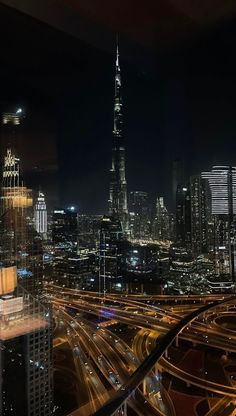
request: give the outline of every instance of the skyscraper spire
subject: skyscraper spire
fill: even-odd
[[[118,137],[122,137],[122,121],[123,123],[122,116],[122,107],[121,86],[121,75],[119,61],[119,55],[118,36],[117,38],[116,61],[115,76],[115,92],[114,113],[114,129],[113,133]]]
[[[119,60],[119,56],[118,37],[117,39],[115,71],[115,86],[114,109],[114,123],[113,134],[112,157],[112,163],[110,183],[109,202],[109,214],[114,215],[120,219],[124,231],[127,230],[127,186],[125,174],[125,151],[123,137],[123,121],[121,87],[121,74]]]
[[[118,39],[118,35],[116,35],[116,67],[119,67],[119,48]]]

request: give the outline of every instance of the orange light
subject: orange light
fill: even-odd
[[[10,267],[1,268],[0,271],[0,295],[8,294],[13,292],[17,286],[17,277],[16,266],[12,266]]]

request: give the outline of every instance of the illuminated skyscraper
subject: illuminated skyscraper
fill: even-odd
[[[211,207],[213,215],[227,215],[236,214],[236,167],[222,166],[214,166],[210,172],[204,172],[200,175],[204,178],[208,180],[211,192]]]
[[[99,292],[104,292],[104,294],[114,281],[121,279],[122,276],[121,271],[121,254],[119,248],[119,243],[122,239],[122,234],[123,236],[120,220],[113,217],[108,217],[104,216],[101,222],[100,234],[99,251]]]
[[[8,147],[6,156],[4,157],[4,161],[2,177],[2,187],[4,188],[8,188],[19,187],[20,185],[20,170],[19,165],[20,159],[15,156],[12,152],[11,148],[9,148]]]
[[[39,191],[34,210],[34,214],[35,228],[36,230],[42,237],[44,240],[47,236],[47,211],[44,194],[40,191]]]
[[[32,201],[31,190],[22,185],[20,176],[19,159],[12,153],[11,149],[7,149],[7,154],[4,159],[2,175],[1,202],[1,210],[2,252],[2,260],[9,264],[23,264],[27,256],[24,255],[27,251],[29,239],[27,223],[29,218],[29,211],[32,206]]]
[[[207,181],[203,179],[199,174],[195,176],[191,176],[190,181],[191,210],[191,236],[192,248],[193,252],[197,255],[208,252],[209,244],[209,237],[208,233],[209,229],[210,213],[210,200],[209,187]]]
[[[226,166],[214,166],[210,172],[202,172],[201,177],[208,180],[211,193],[211,210],[214,220],[214,247],[216,271],[220,274],[230,273],[233,279],[235,278],[234,268],[235,269],[235,223],[234,219],[236,214],[236,167]]]
[[[52,214],[52,238],[54,245],[60,248],[65,249],[72,248],[77,249],[78,233],[78,227],[77,212],[74,207],[66,209],[55,209]]]
[[[32,191],[23,185],[20,172],[20,160],[16,158],[11,149],[8,149],[4,161],[1,182],[1,196],[0,201],[1,205],[0,228],[0,245],[1,249],[0,254],[0,260],[4,266],[16,265],[17,269],[17,273],[22,285],[30,292],[36,294],[38,282],[40,259],[39,253],[34,244],[34,234],[32,218],[33,217],[32,206]]]
[[[178,185],[176,195],[176,243],[185,248],[190,249],[191,243],[191,212],[190,195],[190,191],[189,186]]]
[[[138,191],[132,191],[129,195],[129,218],[130,232],[132,237],[136,239],[146,239],[150,238],[150,233],[151,229],[150,220],[149,197],[148,192]]]
[[[164,201],[163,197],[159,197],[161,198],[157,198],[156,205],[156,215],[153,224],[153,238],[157,240],[161,240],[163,241],[170,240],[170,219],[168,211],[165,205],[164,206]]]
[[[113,145],[112,148],[112,167],[110,171],[111,176],[110,179],[109,202],[109,214],[118,218],[121,222],[123,231],[127,231],[128,227],[127,193],[127,187],[125,171],[125,151],[123,135],[123,121],[121,87],[121,77],[119,61],[119,56],[118,43],[117,46],[116,60],[115,83],[115,90],[114,113]]]

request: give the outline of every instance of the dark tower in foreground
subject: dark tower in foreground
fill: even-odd
[[[41,304],[20,286],[17,286],[16,266],[11,266],[7,267],[0,267],[0,412],[1,416],[52,416],[53,387],[52,356],[52,347],[51,314],[50,310]]]
[[[110,172],[111,176],[110,178],[109,201],[109,214],[118,218],[121,222],[123,231],[127,232],[128,227],[127,192],[127,186],[125,172],[125,152],[123,134],[123,120],[122,107],[121,84],[121,77],[119,61],[119,56],[118,43],[117,45],[116,61],[115,82],[115,90],[114,113],[113,145],[112,148],[112,167]]]

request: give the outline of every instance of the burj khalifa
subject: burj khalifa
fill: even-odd
[[[125,171],[125,151],[123,133],[123,119],[122,108],[123,106],[121,92],[121,74],[119,60],[119,53],[118,42],[117,44],[115,78],[115,88],[114,111],[113,145],[112,146],[112,166],[110,172],[109,204],[109,214],[117,218],[121,221],[122,228],[124,232],[127,232],[128,226],[127,192],[127,185]]]

